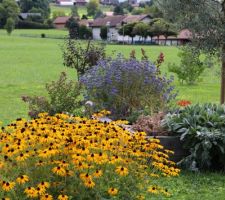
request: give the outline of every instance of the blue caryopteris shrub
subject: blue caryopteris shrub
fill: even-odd
[[[100,60],[97,65],[90,69],[82,76],[80,80],[86,87],[88,96],[87,98],[95,103],[97,109],[106,109],[112,112],[112,117],[117,118],[128,118],[135,113],[141,113],[146,111],[150,114],[160,111],[166,108],[167,104],[175,97],[174,89],[171,85],[173,78],[168,79],[164,76],[160,74],[156,66],[147,60],[138,60],[134,58],[125,59],[122,55],[118,55],[115,59],[111,58]]]

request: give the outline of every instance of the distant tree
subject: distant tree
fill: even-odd
[[[12,35],[11,34],[15,27],[15,23],[14,19],[10,17],[10,18],[7,19],[6,23],[4,28],[5,28],[8,34],[8,35]]]
[[[132,41],[132,45],[133,43],[133,39],[136,35],[133,31],[133,29],[136,24],[137,23],[129,23],[124,25],[119,29],[118,33],[121,35],[127,36],[131,37]]]
[[[153,5],[151,6],[145,6],[144,11],[145,14],[149,14],[150,15],[154,18],[163,18],[163,14],[159,9],[157,6]]]
[[[131,11],[135,8],[131,5],[130,4],[128,1],[124,1],[124,2],[119,3],[119,6],[123,8],[123,9],[128,11],[129,12],[133,12]]]
[[[92,38],[92,30],[86,26],[85,25],[81,25],[79,28],[79,39],[87,39],[85,40]]]
[[[53,11],[52,14],[52,18],[55,19],[58,17],[66,16],[66,15],[65,11],[59,10],[55,10],[57,11]]]
[[[166,36],[165,37],[165,43],[166,45],[167,39],[170,36],[176,36],[177,34],[176,30],[175,29],[174,25],[166,21],[162,18],[157,18],[153,19],[150,23],[150,25],[151,27],[149,31],[151,30],[153,35],[158,37],[158,40],[160,35]]]
[[[81,18],[82,19],[88,19],[87,15],[83,14]]]
[[[153,37],[156,36],[155,31],[154,33],[155,30],[153,29],[155,28],[150,25],[148,28],[147,33],[147,34],[151,39],[151,43],[153,41]]]
[[[136,24],[133,29],[133,33],[135,33],[135,34],[140,36],[141,37],[142,37],[145,41],[148,36],[149,25],[145,23],[141,22],[140,22]]]
[[[4,27],[8,18],[12,18],[15,23],[17,22],[19,13],[20,13],[20,9],[18,5],[15,1],[16,0],[3,0],[0,4],[0,26]]]
[[[116,5],[113,11],[114,13],[114,15],[124,15],[124,11],[122,6],[118,5]]]
[[[79,35],[79,25],[77,21],[74,17],[70,17],[67,21],[65,25],[65,26],[69,31],[69,35],[70,39],[77,39]]]
[[[26,13],[27,11],[28,13],[31,9],[35,8],[40,10],[42,15],[43,15],[44,18],[48,18],[50,14],[50,11],[49,0],[20,0],[20,5],[21,11]]]
[[[45,19],[44,17],[44,13],[42,9],[38,8],[33,8],[27,12],[32,13],[40,13],[41,15],[40,16],[34,15],[28,16],[28,19],[27,20],[39,23],[44,23]]]
[[[99,9],[99,1],[95,0],[90,0],[88,4],[87,5],[87,12],[88,16],[95,16],[97,12]]]
[[[104,13],[99,9],[96,13],[94,17],[94,19],[101,18],[99,17],[104,17]]]
[[[177,33],[173,24],[168,22],[162,18],[157,18],[156,20],[155,18],[155,23],[159,24],[159,26],[161,29],[161,34],[165,36],[165,45],[168,37],[169,36],[176,36],[177,34]]]
[[[71,16],[75,17],[79,17],[79,15],[78,10],[76,5],[73,5],[71,8]]]
[[[108,28],[106,26],[102,26],[100,30],[100,36],[102,40],[107,40],[108,34]]]

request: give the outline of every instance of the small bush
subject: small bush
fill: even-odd
[[[187,106],[178,111],[174,113],[168,114],[165,118],[163,122],[163,126],[169,131],[174,134],[181,136],[181,140],[184,144],[184,148],[189,150],[190,155],[183,160],[183,164],[190,169],[225,169],[225,106],[221,105],[209,104],[200,105],[196,104],[198,105]]]
[[[143,115],[139,116],[137,120],[132,127],[133,130],[137,131],[141,131],[146,133],[151,136],[169,135],[168,134],[168,132],[164,130],[161,124],[162,121],[165,115],[165,114],[161,112],[156,114],[155,114],[152,116],[145,116]]]
[[[200,52],[197,50],[188,46],[184,46],[186,47],[183,47],[181,52],[177,55],[180,57],[181,61],[180,65],[173,64],[169,64],[169,72],[173,72],[173,73],[177,74],[179,80],[182,84],[185,82],[188,84],[195,84],[199,79],[199,78],[202,74],[206,68],[207,66],[205,63],[200,60]]]
[[[82,41],[67,39],[69,40],[65,40],[65,42],[63,46],[62,45],[63,58],[63,62],[65,66],[76,69],[78,76],[82,75],[89,69],[93,66],[97,64],[98,60],[105,58],[105,46],[102,44],[96,43],[89,40],[87,43],[81,42]]]
[[[79,111],[81,107],[82,89],[81,85],[77,82],[68,80],[68,79],[65,73],[63,72],[58,80],[53,82],[46,85],[46,89],[48,93],[48,98],[44,97],[38,97],[36,96],[32,97],[26,96],[22,97],[23,101],[29,104],[29,116],[33,118],[37,118],[38,114],[42,112],[46,112],[50,114],[51,115],[53,115],[57,113],[68,112],[72,114],[74,114]]]
[[[41,35],[41,38],[45,38],[46,36],[43,32]]]
[[[89,119],[77,117],[73,117],[63,114],[58,114],[54,116],[49,116],[43,113],[39,115],[38,119],[28,121],[19,119],[8,126],[2,131],[0,130],[1,135],[0,146],[1,190],[0,199],[16,199],[67,200],[71,199],[78,200],[91,200],[96,199],[101,200],[105,199],[126,200],[143,199],[147,194],[151,197],[158,195],[162,198],[171,195],[167,188],[163,188],[157,185],[157,180],[161,177],[169,177],[178,175],[180,170],[175,167],[175,162],[168,160],[168,155],[170,151],[164,150],[158,139],[147,139],[145,133],[138,133],[132,134],[119,126],[122,121],[114,121],[110,123],[102,123],[95,119]]]
[[[126,59],[120,55],[115,59],[107,59],[99,61],[98,64],[85,73],[81,78],[81,82],[85,85],[89,96],[88,98],[95,103],[97,109],[105,109],[111,111],[114,118],[127,118],[134,113],[140,113],[145,110],[150,114],[160,111],[166,108],[167,104],[174,98],[173,89],[171,85],[172,80],[158,74],[157,68],[150,62],[146,60],[139,61],[133,58]]]

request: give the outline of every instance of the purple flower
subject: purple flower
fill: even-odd
[[[174,89],[171,85],[173,78],[168,79],[164,76],[162,76],[157,73],[157,67],[147,60],[141,61],[132,58],[128,59],[124,58],[122,55],[118,55],[117,58],[113,59],[111,58],[99,61],[98,64],[85,73],[80,79],[82,83],[86,86],[89,97],[87,98],[93,101],[98,105],[100,109],[106,109],[110,110],[114,114],[118,116],[123,117],[127,115],[135,110],[142,110],[147,108],[152,110],[152,106],[155,109],[161,109],[165,104],[174,99],[174,95],[173,91]]]

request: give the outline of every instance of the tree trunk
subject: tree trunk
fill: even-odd
[[[223,44],[222,49],[222,54],[221,59],[222,59],[221,74],[221,98],[220,103],[223,104],[224,104],[225,100],[225,44]]]
[[[222,50],[221,55],[222,53],[221,58],[222,63],[221,70],[221,92],[220,96],[221,94],[220,103],[223,104],[224,104],[225,100],[225,43],[223,43]],[[221,4],[222,6],[222,10],[224,15],[223,18],[225,22],[225,0],[223,0]]]

